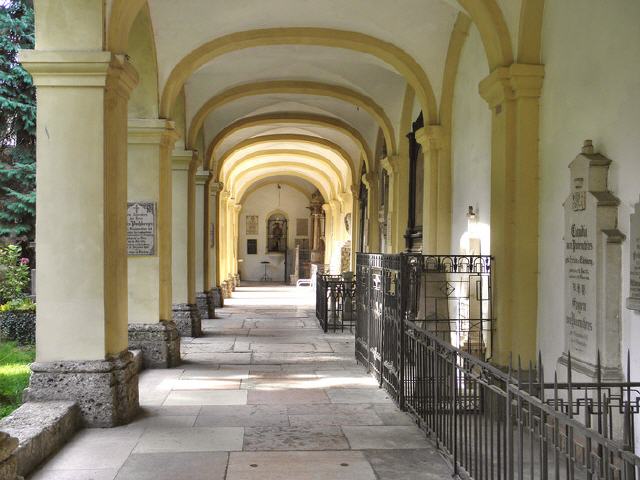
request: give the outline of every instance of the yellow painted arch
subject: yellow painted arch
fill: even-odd
[[[311,198],[309,193],[305,191],[301,188],[293,183],[285,180],[270,180],[274,176],[269,176],[262,180],[253,183],[247,188],[238,194],[236,201],[242,205],[244,198],[248,196],[252,193],[259,189],[267,186],[279,184],[280,185],[285,185],[290,188],[297,191],[306,197],[310,202]]]
[[[372,55],[395,68],[414,89],[421,103],[425,118],[434,124],[437,120],[437,108],[434,93],[427,75],[419,64],[403,50],[392,44],[362,33],[326,28],[304,27],[291,27],[287,28],[275,28],[259,29],[233,33],[210,41],[200,46],[188,54],[173,68],[164,88],[161,101],[161,116],[170,117],[178,94],[190,76],[201,67],[222,55],[247,48],[282,45],[308,45],[341,48]]]
[[[208,159],[209,170],[213,170],[213,154],[218,145],[231,135],[243,129],[258,126],[262,126],[280,123],[302,124],[319,126],[336,130],[352,139],[359,146],[368,171],[372,169],[370,165],[372,156],[368,145],[359,131],[344,121],[330,116],[301,112],[275,112],[242,118],[231,124],[219,132],[213,140],[209,144],[205,158]]]
[[[324,138],[298,134],[274,134],[254,137],[242,141],[230,148],[228,152],[216,163],[214,171],[214,178],[221,178],[222,169],[229,158],[233,156],[244,148],[252,147],[257,145],[278,142],[288,142],[313,145],[318,146],[330,151],[343,160],[348,168],[352,179],[356,177],[356,166],[353,160],[343,148],[336,144]],[[292,151],[292,150],[303,151],[299,149],[285,149]],[[276,149],[266,150],[271,151],[279,149]]]
[[[330,183],[324,184],[320,180],[324,174],[320,171],[316,169],[306,168],[306,166],[299,165],[293,166],[288,164],[286,171],[283,171],[283,166],[279,165],[268,165],[248,171],[242,172],[237,183],[234,187],[233,196],[238,199],[242,193],[254,183],[268,177],[284,174],[301,178],[306,180],[316,187],[324,197],[325,201],[333,198]]]
[[[518,63],[527,64],[539,64],[541,60],[541,42],[544,4],[544,0],[523,0],[521,7],[519,23],[518,52]]]
[[[340,171],[328,160],[321,155],[303,150],[273,150],[255,152],[240,158],[232,170],[225,175],[224,180],[227,184],[232,185],[233,179],[243,172],[238,170],[246,163],[254,163],[246,171],[261,165],[278,164],[284,166],[285,164],[300,165],[304,165],[317,170],[329,179],[329,184],[335,187],[336,194],[344,190],[345,184],[340,177]],[[275,160],[284,158],[285,160]],[[320,165],[316,164],[320,161]]]
[[[495,0],[458,0],[458,2],[467,12],[472,19],[479,31],[483,43],[489,66],[489,70],[492,71],[501,66],[507,66],[513,63],[514,56],[508,27],[505,20],[501,9]]]
[[[231,88],[215,96],[205,103],[196,114],[191,121],[187,138],[189,144],[195,145],[197,137],[207,116],[216,109],[224,105],[239,99],[252,96],[272,94],[303,94],[335,98],[355,105],[361,108],[371,115],[383,131],[389,152],[395,152],[395,138],[393,125],[382,107],[369,97],[348,88],[319,82],[303,81],[266,81],[242,85]]]
[[[322,157],[302,152],[298,154],[275,154],[262,152],[258,152],[242,158],[238,164],[237,168],[230,172],[225,179],[226,183],[232,192],[237,180],[245,173],[255,170],[261,167],[275,166],[283,169],[280,174],[287,174],[287,168],[298,167],[303,167],[311,171],[312,170],[320,177],[327,181],[327,190],[333,192],[337,198],[344,187],[338,175],[335,171],[328,171],[320,167],[315,166],[315,162],[322,161]],[[239,170],[243,163],[251,163],[255,163],[249,168],[244,170]]]

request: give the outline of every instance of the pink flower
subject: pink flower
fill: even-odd
[[[29,259],[27,258],[21,258],[20,261],[20,265],[28,265],[29,263]]]

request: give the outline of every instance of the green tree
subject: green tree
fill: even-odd
[[[31,2],[26,0],[4,0],[0,5],[0,238],[3,242],[22,243],[33,240],[35,232],[35,130],[36,113],[35,90],[30,76],[17,60],[19,49],[34,47],[34,17]]]

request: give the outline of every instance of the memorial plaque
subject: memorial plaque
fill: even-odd
[[[247,254],[252,255],[258,254],[257,253],[257,239],[247,239]]]
[[[258,235],[258,216],[256,215],[247,215],[246,218],[246,234],[249,235]]]
[[[629,284],[630,282],[629,296],[627,299],[627,308],[633,310],[640,311],[640,203],[636,203],[634,207],[634,212],[630,217],[630,275]]]
[[[309,229],[308,222],[308,218],[297,218],[296,221],[296,235],[299,236],[308,236]]]
[[[156,203],[152,202],[129,202],[127,211],[128,221],[128,256],[156,256]]]
[[[560,361],[566,364],[568,352],[572,354],[574,369],[594,379],[596,360],[600,351],[605,376],[616,379],[621,371],[620,345],[621,273],[621,243],[625,236],[617,229],[617,214],[619,201],[607,188],[608,172],[611,161],[604,156],[594,153],[591,141],[586,141],[581,154],[569,165],[571,173],[571,191],[564,204],[565,216],[564,241],[564,270],[565,306],[564,310],[565,342],[565,351]]]

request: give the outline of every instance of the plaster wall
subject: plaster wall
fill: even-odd
[[[160,260],[157,251],[155,256],[128,256],[128,317],[129,323],[156,323],[160,317],[160,290],[159,286],[160,274]],[[127,197],[129,202],[141,201],[158,203],[160,199],[159,184],[160,186],[159,151],[159,145],[139,144],[130,144],[128,148],[128,166]]]
[[[195,254],[196,258],[195,264],[196,272],[196,292],[204,292],[204,286],[204,219],[205,185],[204,183],[205,179],[199,176],[196,176],[196,191],[195,214],[195,236],[196,250]]]
[[[264,267],[260,262],[265,260],[272,262],[267,271],[274,281],[282,281],[284,277],[284,262],[282,258],[266,254],[266,232],[268,215],[277,210],[284,212],[288,220],[288,249],[292,251],[295,247],[295,238],[301,238],[296,236],[296,218],[309,218],[309,198],[287,185],[283,185],[280,194],[280,202],[278,202],[278,192],[275,184],[269,184],[259,188],[247,195],[242,205],[242,209],[240,213],[238,229],[239,229],[238,258],[243,260],[240,264],[240,275],[243,280],[255,281],[260,280],[264,273]],[[246,235],[246,215],[258,215],[258,235]],[[247,238],[253,238],[257,240],[257,255],[247,255]]]
[[[172,178],[172,290],[172,304],[188,304],[188,274],[187,270],[188,216],[188,162],[191,157],[188,151],[189,155],[181,157],[174,152]]]
[[[462,49],[458,73],[454,89],[452,137],[452,224],[451,253],[460,253],[460,240],[468,229],[467,211],[469,206],[473,206],[477,214],[476,219],[483,238],[481,242],[482,254],[490,254],[489,236],[491,191],[491,113],[486,103],[478,93],[478,83],[489,74],[486,58],[480,35],[476,27],[471,25],[467,39]]]
[[[640,149],[640,95],[640,64],[636,61],[640,56],[640,3],[634,0],[565,0],[561,2],[546,2],[544,14],[542,59],[546,69],[541,105],[540,158],[540,210],[538,339],[547,371],[551,375],[564,346],[563,265],[564,256],[562,238],[564,225],[562,204],[569,192],[569,164],[578,153],[584,139],[592,139],[597,151],[613,160],[609,173],[609,189],[622,200],[619,212],[619,229],[628,236],[631,205],[639,200],[640,162],[638,156]],[[632,348],[632,375],[636,381],[640,373],[640,353],[636,344],[640,334],[640,315],[622,306],[622,351]],[[622,283],[621,302],[625,301],[629,291],[629,240],[622,243]]]

